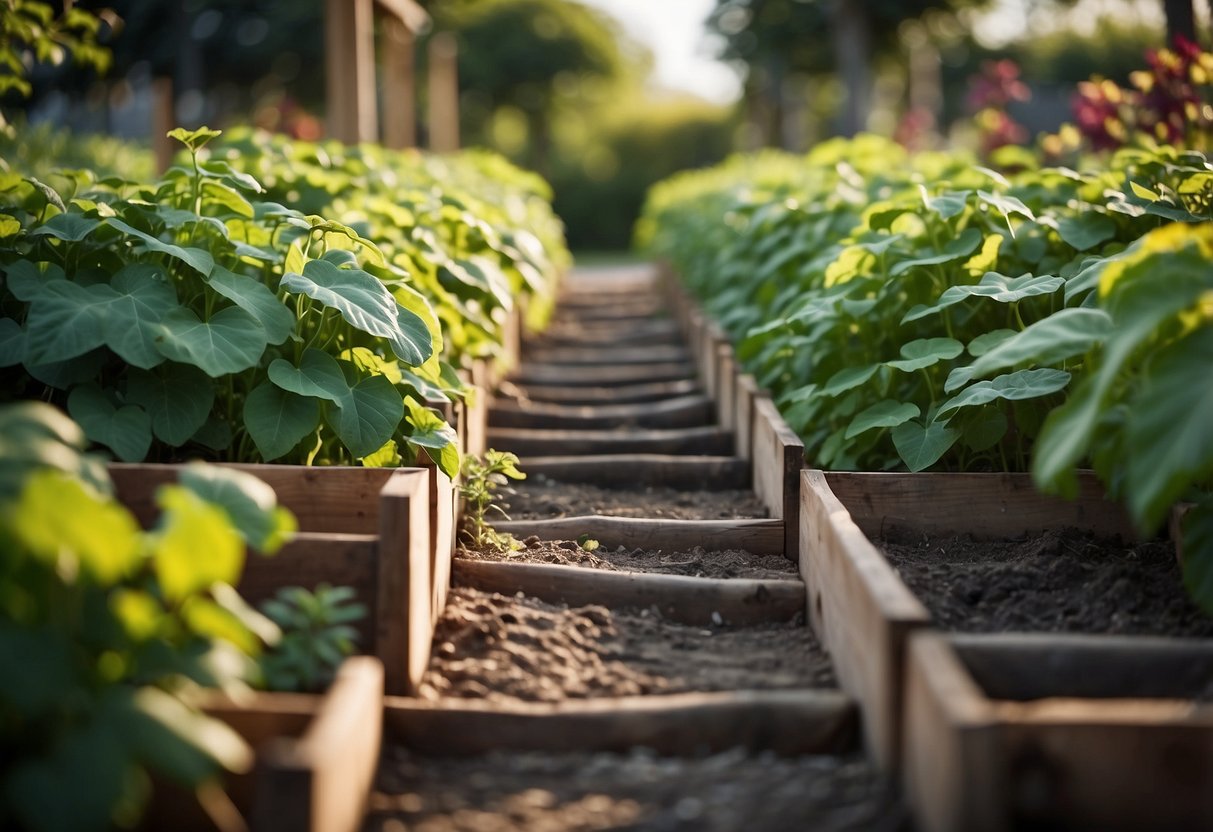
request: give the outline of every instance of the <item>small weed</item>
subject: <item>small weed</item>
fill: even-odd
[[[497,488],[512,479],[518,480],[525,479],[525,474],[517,468],[519,460],[516,454],[489,449],[485,455],[483,461],[473,456],[465,456],[462,467],[462,481],[459,486],[460,494],[465,500],[462,534],[472,547],[479,549],[487,548],[502,551],[512,551],[521,547],[511,534],[497,532],[488,520],[489,511],[495,512],[508,520],[508,516],[502,507],[495,502]]]

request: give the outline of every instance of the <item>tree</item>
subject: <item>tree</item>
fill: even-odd
[[[461,91],[466,102],[479,103],[481,125],[469,125],[474,135],[492,113],[503,107],[514,107],[525,115],[528,131],[529,165],[541,171],[545,168],[550,146],[550,124],[562,95],[575,95],[589,84],[617,81],[627,74],[625,52],[629,46],[613,20],[592,9],[566,0],[477,0],[453,3],[449,1],[431,5],[436,30],[451,29],[458,34],[460,45],[459,68]]]

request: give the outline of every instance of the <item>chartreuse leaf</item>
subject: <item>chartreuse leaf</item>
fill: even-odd
[[[906,372],[914,372],[933,365],[943,360],[948,360],[959,356],[965,347],[956,339],[940,337],[914,340],[902,345],[900,349],[901,359],[886,362],[887,366]]]
[[[952,286],[945,290],[933,305],[916,305],[902,319],[902,323],[907,323],[929,316],[972,297],[984,297],[1003,303],[1016,302],[1028,297],[1050,294],[1061,288],[1065,283],[1063,278],[1044,275],[1038,276],[1027,274],[1012,278],[993,272],[987,272],[978,284]]]
[[[157,578],[167,600],[171,602],[178,602],[216,583],[234,584],[238,579],[244,563],[244,543],[223,509],[204,500],[190,490],[180,485],[165,485],[157,491],[157,502],[162,509],[161,525],[153,537],[152,560]],[[198,556],[205,551],[206,557]]]
[[[438,467],[451,478],[455,478],[459,472],[460,462],[457,444],[457,436],[452,428],[435,413],[411,397],[406,397],[404,401],[407,411],[406,419],[413,429],[407,438],[410,444],[423,448]]]
[[[903,462],[911,472],[923,471],[939,460],[955,443],[961,435],[960,431],[935,421],[923,424],[916,419],[900,424],[893,428],[891,434],[896,449]]]
[[[207,321],[200,320],[192,310],[179,306],[161,318],[158,348],[165,357],[183,364],[192,364],[214,378],[241,372],[257,365],[268,344],[267,333],[254,316],[240,307],[228,307],[215,312]]]
[[[1064,389],[1069,383],[1072,374],[1062,370],[1044,368],[1017,371],[999,376],[989,381],[977,382],[944,403],[938,412],[943,417],[958,409],[982,405],[997,400],[1022,400],[1046,396]]]
[[[1208,614],[1213,615],[1213,497],[1207,496],[1188,511],[1181,524],[1183,548],[1183,566],[1184,582],[1190,594]]]
[[[252,767],[253,751],[228,724],[187,707],[179,698],[157,688],[147,685],[134,694],[133,713],[139,717],[129,721],[127,736],[135,753],[142,762],[178,782],[186,784],[200,783],[215,775],[220,768],[236,773],[248,771]]]
[[[1112,321],[1109,315],[1101,310],[1082,308],[1065,308],[1048,317],[1034,323],[983,354],[971,366],[955,369],[948,379],[945,390],[950,392],[968,383],[971,379],[983,377],[995,371],[1023,364],[1045,365],[1056,364],[1085,353],[1105,339],[1112,328]]]
[[[1170,507],[1192,484],[1206,481],[1213,473],[1213,385],[1210,374],[1213,363],[1213,325],[1207,325],[1162,349],[1149,363],[1139,390],[1129,402],[1126,435],[1130,451],[1127,461],[1127,504],[1139,528],[1148,532],[1160,526]]]
[[[248,545],[266,554],[274,554],[297,531],[297,523],[292,513],[278,504],[274,489],[252,474],[230,468],[194,463],[184,467],[179,477],[179,483],[203,499],[224,509],[235,527]]]
[[[256,387],[246,398],[243,413],[244,424],[264,461],[272,461],[286,455],[305,437],[313,433],[317,429],[320,419],[320,406],[316,399],[288,392],[268,381]]]
[[[55,566],[61,574],[73,574],[77,567],[103,586],[111,585],[135,567],[140,559],[140,529],[132,516],[124,507],[93,491],[77,479],[63,472],[44,469],[31,473],[8,520],[13,533],[19,542],[37,557]]]
[[[847,428],[844,437],[848,440],[866,431],[876,428],[887,428],[894,427],[919,416],[922,412],[916,404],[885,399],[867,408],[856,415]]]
[[[191,152],[197,152],[213,139],[221,135],[222,131],[210,128],[206,126],[202,126],[194,130],[188,130],[184,128],[175,128],[166,134],[167,138],[173,139],[183,143]]]
[[[287,272],[280,284],[286,291],[307,296],[327,307],[336,310],[346,322],[361,332],[385,339],[399,358],[411,367],[421,364],[434,352],[433,341],[425,321],[399,304],[386,285],[369,273],[360,269],[342,269],[325,259],[307,261],[301,274]]]
[[[257,319],[265,333],[268,343],[277,345],[285,341],[295,329],[295,314],[286,307],[270,289],[258,279],[236,274],[221,266],[216,265],[208,277],[208,283],[216,292],[234,303]]]
[[[85,431],[90,439],[111,449],[119,459],[125,462],[139,462],[145,458],[150,447],[152,438],[151,420],[145,410],[132,404],[119,407],[95,384],[86,384],[74,388],[68,397],[67,410]]]
[[[151,427],[157,438],[174,447],[182,446],[205,424],[213,406],[215,395],[214,382],[206,373],[191,365],[166,362],[151,370],[130,369],[127,380],[127,399],[132,403],[141,405],[151,418]]]

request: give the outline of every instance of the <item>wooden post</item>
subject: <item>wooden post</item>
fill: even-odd
[[[326,0],[326,114],[328,135],[348,144],[378,139],[378,124],[376,102],[374,44],[374,0]]]
[[[445,32],[433,35],[428,50],[429,69],[428,80],[429,149],[438,152],[452,152],[458,149],[460,144],[458,75],[457,71],[458,49],[457,42],[453,34]]]
[[[151,144],[153,149],[157,171],[162,174],[171,165],[173,156],[178,146],[177,142],[167,137],[167,133],[175,128],[175,110],[172,78],[167,77],[153,79],[152,84]]]
[[[382,39],[384,85],[383,140],[387,147],[397,149],[416,146],[416,104],[414,50],[414,34],[402,20],[389,16],[384,21],[384,35]]]

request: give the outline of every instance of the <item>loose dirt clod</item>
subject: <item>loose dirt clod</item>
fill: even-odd
[[[743,689],[781,689],[803,687],[832,687],[835,683],[829,661],[804,622],[736,628],[699,628],[667,621],[654,611],[612,611],[600,606],[560,607],[529,598],[508,597],[460,587],[452,591],[435,635],[436,648],[418,693],[425,699],[445,697],[550,701],[580,698]]]

